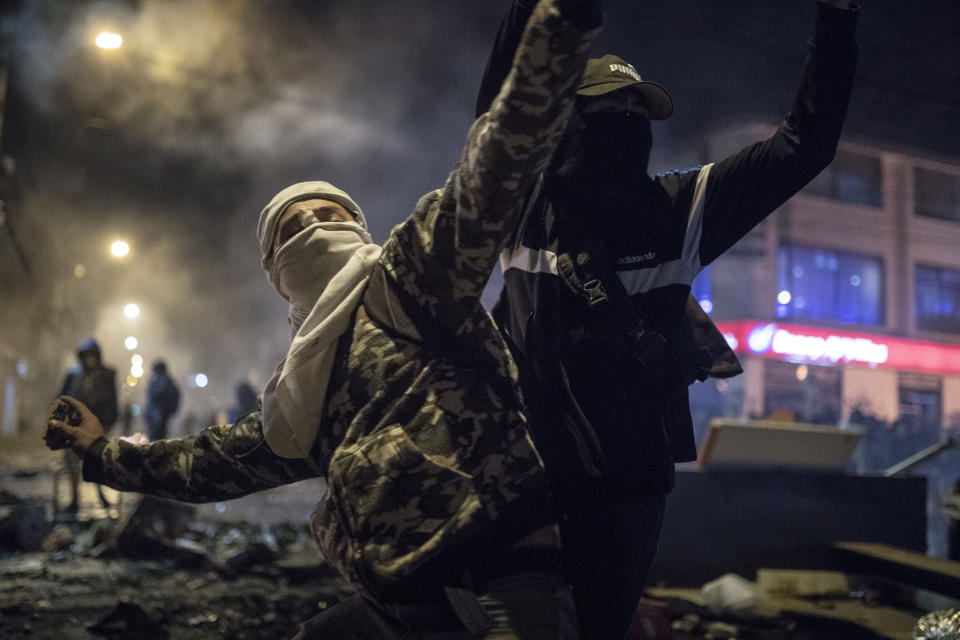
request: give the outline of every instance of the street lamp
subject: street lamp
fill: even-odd
[[[113,256],[119,258],[125,257],[129,254],[130,250],[130,245],[125,241],[121,240],[117,240],[111,244],[110,251]]]
[[[124,345],[128,350],[132,350],[136,349],[139,343],[137,338],[134,336],[128,336],[124,341]]]
[[[128,303],[124,308],[123,312],[126,317],[132,319],[138,317],[140,313],[140,309],[138,305],[134,303]]]
[[[97,35],[95,42],[98,47],[105,49],[116,49],[121,47],[123,43],[123,37],[119,34],[107,32],[103,32]]]

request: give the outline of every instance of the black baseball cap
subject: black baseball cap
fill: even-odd
[[[628,87],[633,87],[643,95],[651,120],[665,120],[673,114],[673,99],[667,90],[658,83],[643,80],[634,67],[616,55],[608,55],[588,60],[582,81],[577,91],[578,96],[597,96]]]

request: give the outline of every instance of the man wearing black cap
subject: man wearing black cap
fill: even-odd
[[[167,438],[167,425],[170,419],[179,407],[180,391],[173,379],[169,374],[166,362],[162,360],[156,360],[152,366],[152,374],[147,385],[144,417],[147,427],[147,436],[151,442]]]
[[[697,458],[686,387],[695,380],[739,374],[739,363],[689,293],[694,277],[821,171],[833,159],[852,85],[856,55],[854,38],[857,7],[844,0],[818,0],[815,33],[797,97],[789,114],[774,135],[704,168],[649,177],[648,164],[652,144],[651,121],[670,118],[674,105],[670,94],[660,85],[643,79],[631,64],[611,54],[588,62],[578,93],[577,107],[551,163],[529,195],[525,214],[501,260],[505,285],[494,312],[517,357],[536,442],[566,513],[561,528],[565,567],[574,589],[582,638],[623,638],[655,554],[666,497],[674,483],[674,464]],[[532,3],[514,0],[501,28],[479,94],[477,113],[485,112],[505,75]]]

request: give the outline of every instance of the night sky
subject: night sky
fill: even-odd
[[[95,333],[104,343],[104,356],[125,374],[127,355],[118,340],[136,331],[146,360],[165,356],[178,376],[204,370],[211,378],[209,405],[228,404],[234,382],[245,376],[261,386],[287,346],[286,310],[261,271],[254,233],[258,211],[277,190],[302,179],[325,179],[348,191],[363,206],[377,242],[408,214],[419,196],[441,184],[456,160],[472,118],[475,93],[505,0],[353,0],[349,2],[277,0],[7,1],[2,4],[2,51],[10,74],[2,137],[2,153],[15,160],[18,197],[9,219],[27,246],[41,242],[53,257],[32,268],[49,271],[67,287],[83,287],[75,339]],[[619,0],[606,3],[607,26],[595,54],[614,53],[634,63],[645,77],[662,82],[674,95],[677,110],[671,121],[655,124],[654,170],[662,170],[713,127],[743,119],[777,123],[793,98],[815,13],[813,0]],[[960,163],[960,3],[955,0],[865,1],[860,21],[860,66],[844,137],[874,145]],[[128,238],[134,253],[124,264],[111,262],[105,250],[114,237]],[[92,39],[103,29],[123,34],[125,45],[116,51],[97,50]],[[132,299],[145,310],[137,325],[124,324],[117,310]],[[87,270],[82,282],[73,277],[77,263]]]

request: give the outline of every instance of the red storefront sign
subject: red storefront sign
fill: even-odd
[[[790,361],[830,366],[848,364],[945,375],[960,375],[960,345],[948,344],[848,331],[778,322],[764,322],[743,320],[716,323],[736,352]]]

